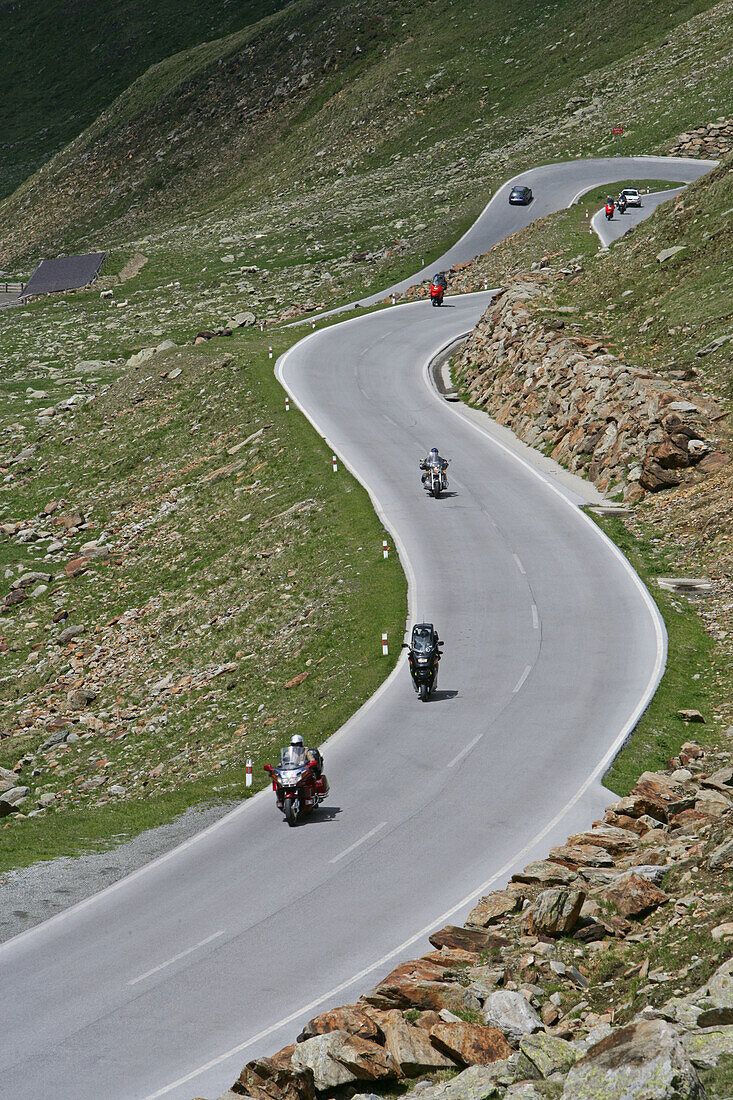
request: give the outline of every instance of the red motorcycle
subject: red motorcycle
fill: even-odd
[[[439,306],[443,304],[444,295],[447,285],[447,281],[445,277],[442,273],[438,273],[432,279],[430,287],[430,299],[433,306]]]
[[[275,766],[264,764],[264,769],[270,774],[276,797],[277,808],[282,812],[289,826],[294,826],[302,816],[325,800],[329,793],[329,784],[324,774],[318,774],[319,766],[316,761],[305,761],[302,754],[294,754],[290,747],[281,750],[281,763]]]
[[[613,201],[608,201],[605,206],[605,216],[607,220],[612,220],[613,218],[615,206]]]

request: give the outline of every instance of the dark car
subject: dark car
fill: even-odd
[[[527,205],[532,201],[533,197],[531,188],[524,186],[516,186],[512,188],[509,197],[509,203],[516,205]]]

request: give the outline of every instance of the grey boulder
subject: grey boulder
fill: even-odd
[[[545,1029],[542,1021],[536,1012],[522,994],[510,991],[498,991],[491,994],[484,1003],[482,1014],[485,1023],[500,1029],[512,1046],[518,1046],[522,1037]]]
[[[716,1026],[693,1031],[684,1035],[682,1041],[685,1049],[692,1063],[698,1068],[712,1068],[716,1066],[720,1058],[725,1055],[733,1056],[733,1026]]]
[[[488,1065],[469,1067],[445,1083],[415,1090],[413,1094],[423,1100],[499,1100],[503,1097],[506,1086],[517,1080],[519,1073],[507,1060],[501,1060]]]
[[[316,1090],[321,1091],[352,1083],[357,1080],[375,1080],[398,1077],[398,1072],[390,1054],[374,1042],[337,1030],[324,1034],[317,1035],[296,1046],[292,1056],[292,1066],[297,1070],[310,1069],[313,1073]]]
[[[705,1094],[695,1069],[676,1029],[663,1020],[640,1020],[614,1032],[593,1047],[569,1071],[562,1094],[563,1100],[671,1100],[704,1100]]]

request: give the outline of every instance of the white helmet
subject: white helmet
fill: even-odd
[[[294,734],[291,739],[290,746],[295,746],[304,747],[304,742],[302,736],[298,734]]]

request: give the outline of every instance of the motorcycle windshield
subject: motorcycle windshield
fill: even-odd
[[[305,755],[305,748],[297,746],[289,746],[281,750],[281,759],[280,766],[287,769],[300,767],[304,766],[306,762]]]
[[[434,644],[433,635],[426,631],[422,631],[413,633],[412,642],[413,651],[417,654],[422,655],[427,655],[432,651]]]

